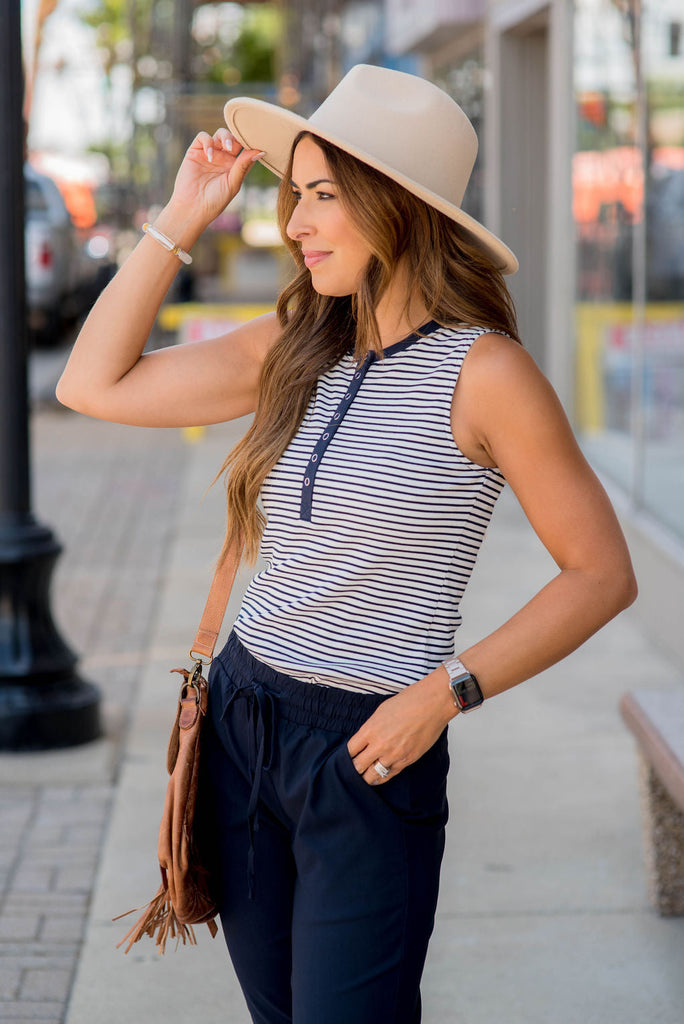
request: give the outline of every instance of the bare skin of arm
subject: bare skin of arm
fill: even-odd
[[[605,491],[580,451],[556,394],[528,354],[512,340],[492,334],[479,337],[464,361],[452,405],[452,430],[459,449],[477,464],[499,467],[516,495],[531,524],[559,568],[559,573],[507,622],[477,644],[459,653],[464,665],[477,677],[486,698],[490,698],[546,669],[569,654],[636,598],[636,584],[625,540]],[[457,712],[451,697],[446,670],[441,666],[381,705],[348,743],[348,748],[357,769],[371,785],[384,783],[372,767],[378,759],[392,770],[390,778],[426,752]]]
[[[145,234],[132,254],[96,302],[79,335],[56,391],[61,403],[93,417],[134,425],[164,427],[208,424],[235,418],[254,411],[260,370],[267,351],[281,332],[274,313],[258,318],[221,337],[203,342],[167,348],[142,354],[162,302],[181,264],[178,258]],[[172,197],[155,222],[156,227],[187,251],[236,194],[253,162],[255,151],[241,151],[226,129],[220,129],[212,136],[201,132],[189,147],[178,173]]]

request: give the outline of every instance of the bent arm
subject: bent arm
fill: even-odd
[[[274,314],[259,318],[220,338],[200,343],[170,347],[142,355],[143,350],[165,296],[181,264],[175,256],[146,234],[95,303],[75,343],[56,392],[61,403],[93,417],[142,426],[179,426],[212,423],[237,417],[254,410],[261,366],[266,353],[280,331]],[[202,132],[192,144],[179,171],[172,198],[154,224],[183,249],[190,250],[208,224],[237,192],[252,162],[250,150],[235,156],[229,146],[236,145],[222,128],[212,137]]]
[[[580,451],[555,392],[520,345],[500,336],[488,335],[478,339],[465,360],[454,397],[451,423],[458,447],[476,463],[499,467],[517,496],[533,528],[557,564],[560,572],[526,604],[491,634],[459,654],[466,668],[476,676],[487,699],[533,676],[567,656],[636,598],[636,584],[626,543],[608,497]],[[378,760],[391,768],[391,777],[426,753],[457,712],[449,689],[447,671],[442,665],[380,706],[348,743],[348,748],[357,769],[371,785],[383,784],[372,765]]]
[[[540,672],[568,655],[636,598],[637,589],[627,545],[608,496],[578,446],[558,398],[529,355],[507,339],[492,334],[479,339],[466,360],[454,403],[454,417],[459,424],[470,423],[469,437],[502,472],[515,493],[531,525],[558,566],[560,572],[520,610],[493,633],[460,654],[465,665],[479,679],[484,693],[490,697]]]

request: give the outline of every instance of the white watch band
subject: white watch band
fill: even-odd
[[[449,682],[450,684],[461,676],[470,674],[468,670],[463,664],[459,657],[454,655],[444,660],[443,664],[446,669],[449,676]]]

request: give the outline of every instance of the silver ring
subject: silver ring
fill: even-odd
[[[390,769],[383,765],[381,761],[378,760],[374,765],[374,769],[378,774],[382,778],[386,778],[390,773]]]

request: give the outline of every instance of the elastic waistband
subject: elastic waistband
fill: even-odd
[[[230,698],[232,690],[247,690],[257,682],[268,689],[277,697],[279,717],[295,723],[343,733],[356,731],[381,703],[391,695],[376,695],[356,692],[320,684],[304,682],[274,669],[255,658],[244,646],[235,633],[231,632],[226,644],[214,660],[213,669],[217,662],[226,677],[224,684],[224,696]]]

